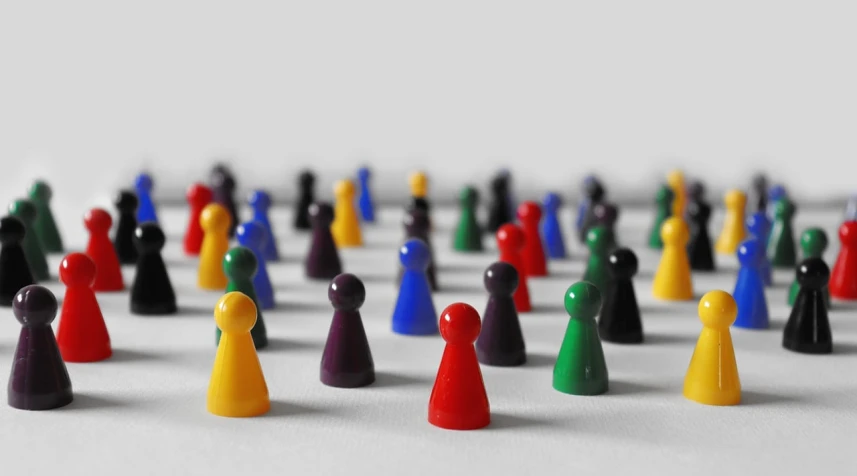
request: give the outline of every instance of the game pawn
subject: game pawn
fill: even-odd
[[[497,247],[500,253],[499,260],[510,264],[515,268],[518,274],[519,283],[513,295],[516,308],[519,313],[532,311],[527,276],[524,271],[524,264],[522,258],[522,252],[524,245],[525,236],[523,230],[517,225],[508,223],[500,227],[496,234]]]
[[[270,411],[270,399],[268,389],[251,333],[256,323],[256,307],[252,299],[239,292],[230,292],[220,298],[215,309],[215,319],[218,329],[223,333],[218,346],[207,394],[207,409],[211,414],[224,417],[253,417],[262,415]]]
[[[737,304],[738,312],[734,323],[735,327],[750,329],[765,329],[769,327],[769,315],[765,291],[765,286],[763,278],[764,250],[763,242],[753,237],[747,239],[739,246],[737,254],[740,267],[734,291],[732,295]]]
[[[680,170],[672,170],[667,176],[667,183],[673,192],[674,198],[672,202],[672,207],[671,216],[683,217],[687,199],[687,192],[685,186],[685,180],[683,172]]]
[[[764,174],[758,173],[752,176],[750,191],[748,201],[752,212],[759,212],[766,213],[767,208],[768,188],[768,179]]]
[[[745,222],[746,194],[739,190],[731,190],[725,194],[724,200],[726,211],[722,230],[715,244],[715,251],[721,254],[734,255],[740,243],[744,240],[746,235]]]
[[[842,224],[839,229],[838,233],[841,245],[840,249],[831,273],[828,286],[831,297],[846,300],[857,300],[857,221],[849,221]]]
[[[424,210],[430,221],[431,215],[431,206],[428,197],[428,177],[423,171],[416,171],[410,175],[408,180],[411,193],[411,201],[407,208]]]
[[[91,289],[97,292],[115,292],[124,290],[125,286],[119,259],[113,244],[109,237],[109,232],[112,225],[112,218],[108,212],[99,208],[93,208],[84,215],[84,223],[90,235],[86,249],[86,253],[96,264],[96,276]]]
[[[541,235],[543,236],[546,253],[549,259],[563,259],[567,257],[566,251],[565,240],[559,220],[559,211],[562,205],[562,201],[559,195],[551,192],[545,195],[542,203],[545,213],[544,219],[542,221]]]
[[[762,259],[760,265],[760,270],[763,281],[766,287],[770,287],[773,283],[772,268],[771,264],[767,257],[765,250],[765,237],[769,235],[770,225],[765,212],[754,212],[747,217],[746,228],[747,234],[757,239],[762,247]]]
[[[810,258],[818,258],[823,259],[823,255],[828,246],[828,238],[826,232],[820,228],[808,228],[800,235],[800,245],[802,252],[802,257],[804,260]],[[796,276],[790,287],[787,303],[792,306],[800,289],[799,283]],[[825,301],[830,309],[830,296],[829,287],[826,282],[823,291]]]
[[[828,354],[833,351],[832,334],[823,289],[829,278],[830,270],[821,258],[808,258],[801,262],[797,269],[796,275],[800,288],[784,330],[782,345],[787,349],[795,352],[809,354]]]
[[[132,314],[141,315],[167,315],[174,314],[178,311],[176,295],[172,286],[166,265],[161,255],[166,239],[161,227],[153,222],[139,224],[135,232],[135,244],[137,248],[139,257],[137,261],[136,271],[130,294],[130,310]]]
[[[793,220],[796,210],[796,206],[789,199],[785,198],[778,201],[774,208],[774,214],[773,227],[770,234],[770,240],[768,244],[768,254],[771,266],[775,268],[784,268],[793,269],[797,264],[797,252],[793,232]]]
[[[847,221],[857,220],[857,194],[852,194],[849,198],[846,205],[844,216],[844,220]]]
[[[53,193],[51,188],[45,181],[37,180],[30,187],[27,195],[36,207],[37,211],[35,220],[33,226],[34,231],[38,238],[45,253],[60,253],[64,252],[64,245],[56,222],[53,215],[50,205]]]
[[[223,291],[229,281],[223,271],[222,263],[223,257],[229,249],[229,232],[231,218],[227,209],[216,203],[211,203],[205,207],[200,215],[200,225],[204,232],[203,241],[201,246],[198,273],[198,287],[205,290]]]
[[[200,216],[204,208],[213,201],[213,193],[211,189],[200,183],[195,183],[190,186],[186,193],[186,200],[190,209],[189,218],[183,242],[183,247],[184,253],[188,256],[198,256],[201,250],[204,234],[200,221]]]
[[[59,278],[66,287],[56,334],[58,347],[65,362],[98,362],[109,358],[113,355],[110,338],[100,306],[91,287],[96,275],[95,263],[84,253],[69,253],[62,261],[59,271]]]
[[[453,242],[453,249],[462,252],[479,252],[483,250],[482,233],[477,218],[477,214],[479,198],[477,190],[473,186],[468,186],[462,189],[459,199],[460,209],[460,216],[458,224],[455,231]]]
[[[597,179],[586,183],[584,192],[586,195],[584,200],[585,206],[583,211],[583,215],[578,232],[578,238],[581,243],[585,243],[587,234],[590,228],[596,225],[597,218],[594,213],[595,205],[606,199],[606,192],[601,183]]]
[[[528,277],[542,277],[548,275],[547,260],[540,233],[540,224],[542,217],[541,207],[536,202],[528,201],[524,201],[518,208],[517,213],[517,217],[524,234],[524,246],[522,252],[522,258],[524,267],[524,271]]]
[[[504,224],[512,222],[514,219],[509,197],[510,192],[508,178],[500,176],[495,176],[490,183],[491,199],[489,207],[488,217],[485,229],[487,232],[494,233]]]
[[[45,253],[38,238],[34,232],[34,225],[36,218],[37,210],[35,206],[31,201],[23,199],[13,201],[9,206],[9,214],[20,219],[26,230],[22,243],[25,254],[33,275],[37,281],[45,281],[50,279],[49,267]]]
[[[342,266],[339,253],[330,230],[330,226],[334,218],[334,209],[329,203],[315,203],[310,206],[309,212],[312,223],[312,235],[310,241],[310,246],[304,262],[305,276],[311,279],[317,279],[330,280],[342,273]]]
[[[134,186],[136,195],[139,203],[136,212],[136,223],[154,222],[157,223],[158,219],[152,194],[154,183],[150,175],[143,173],[136,177]]]
[[[262,309],[258,304],[258,299],[253,280],[258,268],[259,263],[258,256],[249,248],[242,246],[238,246],[231,249],[225,254],[222,265],[225,273],[229,280],[225,293],[239,292],[253,300],[256,316],[255,323],[252,327],[251,334],[256,349],[265,348],[268,344],[267,332],[262,313]],[[215,342],[219,343],[221,339],[221,330],[217,328],[215,334]]]
[[[483,314],[482,329],[475,344],[478,359],[481,364],[493,366],[519,366],[526,363],[526,349],[518,315],[513,298],[513,294],[518,285],[518,273],[511,264],[503,262],[495,262],[486,269],[483,280],[486,289],[489,295],[487,306]]]
[[[689,237],[688,225],[680,217],[672,217],[664,222],[661,232],[662,239],[664,246],[659,264],[654,276],[653,289],[653,296],[658,299],[672,301],[681,301],[693,299],[693,289],[691,271],[686,248]]]
[[[602,296],[596,285],[582,280],[571,285],[565,293],[564,307],[570,318],[553,371],[553,388],[560,392],[573,395],[599,395],[608,391],[608,371],[595,319],[602,307]]]
[[[430,335],[437,334],[438,330],[437,316],[432,297],[432,293],[426,274],[426,270],[430,261],[430,250],[424,241],[415,238],[407,241],[399,250],[399,256],[401,264],[404,269],[400,285],[399,293],[393,313],[392,322],[393,332],[404,335]]]
[[[15,317],[22,326],[15,351],[7,391],[8,405],[16,409],[37,411],[54,409],[66,406],[73,401],[73,392],[68,372],[60,352],[51,324],[56,317],[58,306],[56,298],[46,287],[31,285],[20,289],[13,300],[13,312]]]
[[[658,190],[655,197],[655,214],[654,223],[649,234],[648,247],[655,249],[659,249],[663,248],[663,243],[661,239],[661,230],[663,223],[672,215],[672,204],[674,199],[674,195],[671,188],[666,185],[662,185]]]
[[[608,230],[607,239],[609,240],[606,246],[610,252],[619,246],[617,242],[616,233],[616,226],[619,216],[619,208],[614,204],[603,201],[594,206],[593,211],[595,218],[594,226],[601,227]]]
[[[491,420],[490,406],[474,344],[481,331],[480,317],[477,310],[465,303],[453,303],[444,310],[440,317],[440,333],[446,343],[429,401],[428,421],[433,425],[444,429],[457,430],[475,430],[488,426]]]
[[[609,246],[612,241],[610,230],[600,226],[595,226],[588,231],[586,243],[589,253],[585,270],[582,279],[595,285],[602,294],[607,292],[610,282],[610,277],[608,271],[608,257],[611,250]]]
[[[710,272],[716,270],[715,257],[708,229],[711,215],[711,207],[700,195],[698,199],[694,199],[692,194],[691,199],[686,208],[686,213],[690,231],[690,237],[688,243],[687,252],[691,268],[694,271]]]
[[[316,180],[315,176],[311,171],[305,170],[298,175],[298,183],[299,195],[296,203],[294,212],[293,225],[296,230],[307,230],[311,229],[311,223],[308,209],[315,201],[315,184]]]
[[[235,191],[237,186],[235,178],[231,171],[224,167],[222,168],[215,168],[211,176],[211,186],[213,193],[213,201],[221,205],[228,213],[230,218],[228,232],[230,238],[234,236],[237,226],[240,222],[240,217],[235,198]]]
[[[406,240],[414,238],[420,239],[428,246],[429,254],[429,262],[426,274],[432,291],[438,291],[438,285],[434,256],[435,255],[430,237],[430,223],[428,215],[424,209],[416,208],[407,208],[403,221]],[[403,268],[399,268],[399,274],[396,282],[400,284],[402,273],[404,272]]]
[[[255,190],[250,196],[248,203],[253,211],[253,216],[252,221],[259,223],[263,226],[265,236],[263,249],[261,249],[263,260],[270,262],[274,262],[279,261],[280,255],[276,237],[269,217],[269,211],[272,201],[269,194],[262,190]]]
[[[603,294],[603,303],[598,320],[599,336],[604,341],[623,344],[633,344],[642,343],[644,339],[643,329],[641,317],[632,280],[638,271],[638,260],[633,251],[627,248],[620,248],[613,251],[607,259],[607,266],[611,279],[611,284]]]
[[[729,329],[737,317],[738,307],[734,299],[726,291],[715,290],[705,294],[699,302],[698,313],[703,326],[692,356],[685,378],[683,392],[685,398],[704,405],[727,406],[739,404],[741,399],[741,387],[731,334]]]
[[[119,192],[114,200],[114,205],[118,212],[119,217],[114,236],[113,242],[120,264],[132,264],[136,263],[138,255],[136,247],[134,243],[134,234],[137,227],[136,211],[138,206],[138,200],[136,195],[131,190],[123,190]]]
[[[359,310],[365,300],[366,291],[362,281],[352,274],[340,274],[333,279],[328,289],[328,297],[335,310],[329,330],[321,361],[320,381],[324,384],[332,387],[345,388],[356,388],[371,385],[375,380],[374,362]]]
[[[238,227],[236,232],[237,240],[240,245],[248,248],[255,254],[257,262],[257,271],[253,278],[253,282],[257,298],[257,305],[264,309],[272,309],[276,307],[274,292],[262,251],[266,244],[266,231],[261,223],[255,221],[251,221],[242,224]]]
[[[27,230],[19,218],[11,216],[0,217],[0,307],[10,307],[15,296],[20,289],[36,283],[26,257],[22,244]]]
[[[773,184],[768,190],[767,207],[766,212],[772,222],[774,219],[776,205],[779,201],[788,197],[786,188],[780,184]]]
[[[338,248],[362,247],[363,242],[359,219],[354,204],[354,200],[355,190],[353,182],[349,180],[341,180],[335,184],[334,190],[335,202],[334,201],[335,213],[334,221],[331,225],[331,231]]]
[[[374,223],[376,219],[375,216],[375,206],[372,196],[370,183],[371,177],[371,170],[367,167],[360,167],[357,172],[357,176],[359,184],[359,188],[360,192],[358,202],[362,220],[368,223]]]

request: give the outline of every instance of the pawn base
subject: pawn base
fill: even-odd
[[[136,303],[131,303],[131,313],[138,315],[168,315],[177,313],[178,309],[176,303],[167,303],[151,305]]]
[[[69,405],[73,400],[73,395],[70,388],[56,393],[37,395],[27,395],[10,391],[8,394],[8,402],[9,406],[17,409],[32,411],[42,411],[60,408]]]
[[[832,342],[828,342],[806,343],[783,339],[783,347],[788,350],[799,353],[808,354],[828,354],[832,353]]]
[[[481,364],[490,366],[503,367],[523,366],[526,362],[526,353],[524,349],[515,352],[498,354],[499,353],[488,353],[481,350],[477,347],[476,351],[478,360]]]
[[[339,388],[355,388],[364,387],[373,384],[376,378],[374,370],[371,369],[366,371],[354,373],[334,372],[323,370],[321,372],[321,382],[327,386]]]

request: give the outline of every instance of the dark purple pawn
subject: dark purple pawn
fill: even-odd
[[[137,225],[136,213],[139,202],[135,193],[128,190],[121,190],[115,198],[114,204],[119,214],[113,242],[117,255],[121,264],[134,264],[137,262],[138,254],[134,240],[134,236]]]
[[[526,351],[517,311],[514,302],[513,295],[519,283],[519,276],[514,266],[504,262],[495,262],[488,267],[484,274],[484,285],[489,294],[488,302],[483,315],[482,329],[475,344],[477,355],[479,362],[485,365],[510,367],[526,364]]]
[[[222,205],[228,210],[231,217],[229,236],[233,238],[236,228],[240,222],[240,218],[234,196],[237,185],[236,180],[232,173],[224,165],[219,165],[212,171],[211,178],[211,183],[213,195],[213,201]]]
[[[611,253],[608,258],[608,271],[611,276],[611,281],[604,295],[602,307],[598,322],[600,336],[603,341],[626,344],[643,343],[643,331],[640,313],[632,280],[633,276],[638,272],[638,260],[633,251],[627,248],[619,248]]]
[[[61,356],[51,324],[59,310],[56,298],[47,288],[32,284],[20,290],[15,297],[13,305],[13,312],[16,318],[23,326],[20,333],[11,372],[8,388],[8,402],[11,407],[26,410],[49,410],[65,406],[72,402],[73,396],[70,379],[64,362]]]
[[[26,232],[25,225],[17,217],[7,216],[0,219],[0,307],[10,307],[18,291],[25,287],[36,283],[22,246],[22,242]]]
[[[294,228],[298,230],[309,230],[311,227],[311,222],[309,214],[309,208],[315,201],[315,195],[314,190],[316,178],[312,172],[305,170],[299,175],[298,179],[299,195],[294,214]]]
[[[361,280],[354,275],[345,273],[336,276],[331,282],[328,292],[328,296],[335,310],[321,361],[321,382],[329,386],[343,388],[354,388],[368,386],[375,381],[374,363],[360,314],[359,309],[365,301],[365,288]]]
[[[614,204],[606,202],[599,202],[593,205],[593,212],[595,219],[595,225],[603,227],[610,232],[608,234],[610,241],[606,249],[611,250],[617,248],[616,235],[616,231],[615,230],[619,215],[619,208]]]
[[[342,267],[337,248],[330,229],[331,224],[334,219],[334,209],[329,203],[314,203],[309,208],[309,214],[312,225],[312,234],[310,244],[310,248],[305,261],[305,273],[308,278],[330,280],[342,273]]]
[[[595,206],[605,200],[606,195],[606,191],[601,183],[597,181],[593,181],[586,184],[584,192],[587,201],[585,209],[583,211],[583,216],[580,229],[578,231],[578,238],[581,243],[585,243],[589,229],[597,225],[597,219],[595,213]]]
[[[406,212],[403,222],[405,230],[405,240],[416,238],[420,239],[428,245],[430,252],[430,261],[426,273],[432,291],[437,291],[438,287],[432,247],[430,239],[430,231],[431,226],[429,216],[423,209],[416,207],[409,207]],[[397,282],[400,283],[404,269],[400,267]]]

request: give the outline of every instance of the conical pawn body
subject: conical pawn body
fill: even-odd
[[[331,227],[331,232],[338,248],[359,247],[363,245],[362,235],[361,231],[359,218],[354,203],[354,196],[355,194],[353,182],[347,180],[343,180],[336,185],[335,192],[336,199],[334,213],[335,217]]]
[[[203,230],[204,234],[199,256],[198,279],[198,287],[205,290],[223,291],[228,283],[228,279],[223,269],[222,262],[224,256],[229,249],[229,232],[231,224],[231,218],[228,210],[220,204],[213,203],[206,206],[200,215],[200,224]]]
[[[660,262],[654,277],[653,286],[653,296],[658,299],[680,301],[691,300],[693,296],[693,289],[690,265],[687,253],[686,246],[689,236],[688,227],[682,219],[677,217],[672,217],[665,222],[662,228],[662,237],[664,245]]]
[[[700,318],[704,326],[696,345],[685,377],[683,393],[686,398],[701,404],[721,406],[736,405],[741,401],[741,386],[729,327],[735,320],[738,310],[735,300],[725,291],[712,291],[703,296],[699,305]]]
[[[574,395],[599,395],[608,391],[608,372],[595,318],[601,308],[602,300],[600,291],[591,283],[583,281],[572,285],[566,293],[565,300],[565,307],[570,317],[569,323],[553,371],[553,386],[557,391]]]
[[[722,254],[733,255],[746,236],[745,219],[746,195],[742,192],[738,190],[732,190],[726,194],[725,203],[726,209],[726,213],[722,230],[715,244],[715,252]]]

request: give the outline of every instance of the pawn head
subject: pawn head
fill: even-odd
[[[564,306],[567,312],[572,319],[590,320],[595,318],[601,309],[602,303],[602,293],[595,285],[587,281],[580,281],[573,284],[567,289],[564,299]]]
[[[13,312],[18,322],[25,326],[39,326],[48,325],[55,319],[58,309],[58,303],[55,296],[51,291],[44,287],[39,285],[29,285],[18,291],[13,300]]]
[[[475,187],[471,186],[465,186],[461,191],[459,197],[459,201],[462,207],[475,207],[478,202],[478,193]]]
[[[138,175],[135,179],[135,188],[141,191],[150,192],[153,188],[153,181],[150,175],[143,173]]]
[[[769,223],[767,216],[765,212],[756,212],[749,215],[746,221],[746,225],[748,233],[760,239],[766,239],[768,233]]]
[[[704,327],[725,330],[729,328],[734,322],[737,316],[738,309],[735,299],[728,293],[721,290],[716,290],[706,293],[701,299],[698,306],[698,313],[701,321]]]
[[[429,266],[431,257],[429,247],[423,240],[417,238],[413,238],[408,240],[400,247],[399,252],[400,263],[405,269],[412,270],[418,270],[425,271]]]
[[[21,219],[26,226],[30,226],[35,221],[37,214],[37,209],[35,205],[32,201],[25,199],[18,199],[9,204],[9,213]]]
[[[808,228],[801,233],[800,240],[800,245],[804,255],[804,257],[821,257],[826,250],[829,244],[826,232],[820,228]]]
[[[599,202],[594,205],[593,209],[593,213],[598,223],[610,227],[614,225],[618,219],[619,211],[617,206],[613,204],[604,202]]]
[[[678,217],[671,217],[664,221],[661,228],[661,238],[664,244],[683,246],[689,241],[689,231],[688,226],[682,218]]]
[[[353,198],[356,192],[353,182],[350,180],[345,179],[337,182],[334,187],[334,195],[337,199],[344,200],[349,200]]]
[[[762,265],[765,257],[765,249],[763,239],[752,237],[741,242],[737,250],[737,254],[738,260],[741,266],[750,267],[758,267]]]
[[[80,286],[91,287],[95,279],[96,273],[96,266],[93,260],[87,255],[83,253],[70,253],[64,257],[60,265],[59,272],[59,278],[67,287]]]
[[[249,333],[255,324],[257,319],[257,308],[253,300],[246,295],[240,292],[229,292],[222,296],[218,301],[214,311],[214,315],[217,326],[225,333]]]
[[[688,196],[690,201],[700,201],[705,199],[706,192],[705,185],[700,181],[693,181],[688,188]]]
[[[368,180],[371,176],[371,172],[369,168],[367,167],[360,167],[357,171],[357,176],[359,180],[363,181]]]
[[[757,173],[753,175],[751,181],[751,185],[754,190],[767,192],[768,184],[768,180],[766,176],[762,173]]]
[[[45,182],[41,180],[35,180],[31,185],[28,191],[28,195],[32,200],[47,203],[52,199],[52,190],[50,186]]]
[[[139,201],[137,196],[133,191],[127,190],[120,190],[114,198],[114,206],[122,213],[134,213],[139,205]]]
[[[830,275],[830,270],[824,260],[817,257],[805,259],[799,263],[796,272],[796,278],[799,285],[810,289],[818,290],[823,288],[828,282]]]
[[[228,232],[231,225],[231,217],[229,211],[221,205],[216,203],[210,203],[204,207],[200,215],[200,225],[206,233],[214,233],[223,234]]]
[[[229,277],[235,279],[252,279],[258,270],[258,261],[254,252],[250,249],[244,246],[238,246],[231,249],[224,255],[223,264],[224,273]]]
[[[491,190],[496,194],[501,194],[507,191],[509,187],[509,182],[507,178],[502,176],[496,176],[491,180],[490,185]]]
[[[112,225],[112,219],[110,215],[106,210],[99,208],[94,208],[85,213],[84,218],[84,224],[88,231],[92,233],[108,233]]]
[[[774,206],[774,217],[778,219],[785,219],[789,218],[793,215],[796,210],[795,204],[790,200],[786,198],[782,198],[777,200]]]
[[[267,233],[263,224],[257,221],[249,221],[239,225],[236,229],[236,236],[239,243],[252,249],[260,250],[267,244]]]
[[[329,203],[323,202],[317,202],[311,204],[308,209],[311,222],[314,226],[329,226],[334,220],[335,215],[334,208]]]
[[[209,203],[213,200],[213,191],[208,187],[201,183],[194,183],[187,188],[186,195],[186,199],[188,203],[199,206],[203,206]]]
[[[1,218],[0,219],[0,244],[5,245],[20,243],[23,239],[26,233],[26,228],[22,221],[18,218],[13,216],[6,216]]]
[[[535,201],[524,201],[517,207],[517,219],[523,223],[537,223],[541,220],[542,212],[540,207]]]
[[[299,174],[298,178],[298,182],[300,187],[308,188],[312,187],[315,183],[316,177],[312,172],[308,170],[304,170]]]
[[[663,185],[657,190],[655,198],[655,202],[660,205],[665,205],[671,203],[674,198],[674,193],[672,189],[667,185]]]
[[[366,293],[364,283],[356,276],[349,273],[343,273],[336,276],[331,282],[328,291],[328,297],[335,310],[352,311],[356,311],[362,306],[365,301]]]
[[[562,200],[558,193],[550,192],[545,195],[543,199],[543,207],[547,210],[551,212],[556,212],[562,205]]]
[[[675,169],[677,170],[673,170],[667,174],[667,182],[671,188],[680,190],[684,189],[684,185],[685,179],[684,174],[681,170]]]
[[[521,227],[512,223],[508,223],[501,226],[496,233],[497,244],[500,249],[518,250],[522,249],[525,243],[525,236]]]
[[[839,234],[840,243],[844,246],[854,247],[857,246],[857,221],[845,221],[839,228],[838,234]]]
[[[745,193],[740,190],[734,189],[729,191],[725,194],[724,201],[726,208],[739,209],[744,208],[746,205],[747,198]]]
[[[630,248],[620,248],[613,251],[608,258],[608,267],[613,277],[623,279],[629,279],[638,273],[638,260],[636,255]]]
[[[428,181],[427,176],[423,171],[418,171],[413,173],[409,177],[409,184],[411,191],[411,195],[415,197],[424,197],[427,195]]]
[[[151,222],[146,222],[137,226],[134,233],[134,242],[136,247],[141,254],[154,253],[160,252],[164,247],[166,239],[165,235],[161,228],[157,223]]]
[[[607,251],[607,247],[611,244],[610,235],[611,231],[607,228],[601,225],[590,228],[586,235],[586,246],[591,253],[598,253]]]
[[[478,311],[467,303],[456,302],[446,307],[441,314],[439,324],[439,328],[441,336],[447,343],[455,345],[472,345],[478,337],[481,331],[481,320]]]
[[[256,190],[251,193],[249,198],[248,203],[251,207],[257,210],[265,211],[269,209],[271,205],[271,197],[266,191],[262,190]]]
[[[519,276],[517,271],[513,265],[505,262],[495,262],[486,269],[483,280],[485,288],[490,295],[512,296],[519,284]]]
[[[774,184],[768,191],[768,199],[772,202],[777,201],[787,196],[787,192],[784,186],[780,184]]]

